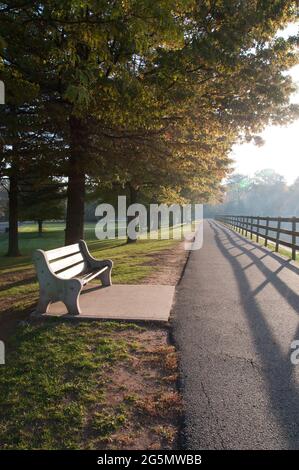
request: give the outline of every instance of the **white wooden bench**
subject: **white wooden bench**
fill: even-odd
[[[40,250],[36,250],[33,255],[33,260],[37,273],[40,289],[40,296],[36,311],[39,313],[47,313],[51,302],[62,301],[66,306],[69,314],[78,315],[81,313],[79,303],[79,296],[82,289],[88,282],[98,277],[100,279],[103,286],[111,286],[111,272],[113,264],[112,260],[98,260],[92,257],[85,242],[81,239],[79,243],[47,251]]]

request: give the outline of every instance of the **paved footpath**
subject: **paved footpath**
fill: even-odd
[[[290,359],[292,341],[299,338],[299,269],[291,262],[248,240],[217,222],[206,219],[204,223],[204,243],[202,249],[191,253],[183,278],[177,290],[173,321],[175,339],[180,352],[180,363],[183,391],[186,409],[184,433],[186,449],[299,449],[299,365],[293,366]]]

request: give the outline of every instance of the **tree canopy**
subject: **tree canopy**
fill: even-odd
[[[30,136],[35,139],[57,136],[52,144],[30,153],[33,159],[40,158],[40,163],[49,177],[54,174],[67,181],[67,208],[66,243],[72,243],[83,236],[84,209],[87,181],[104,186],[117,184],[145,190],[150,198],[205,201],[217,194],[221,180],[229,173],[231,148],[237,142],[253,140],[259,144],[259,133],[267,124],[283,124],[298,117],[298,107],[291,104],[289,99],[295,87],[287,71],[298,62],[298,37],[281,38],[278,31],[297,18],[297,1],[218,0],[164,0],[153,2],[149,0],[126,0],[119,2],[108,0],[60,0],[32,1],[14,0],[0,4],[0,24],[1,46],[0,77],[6,84],[7,104],[2,113],[5,131],[5,145],[15,154],[14,134],[16,125],[8,117],[13,106],[25,107],[36,115],[36,123]],[[12,165],[4,151],[2,161],[5,171]],[[49,129],[41,133],[37,127]]]

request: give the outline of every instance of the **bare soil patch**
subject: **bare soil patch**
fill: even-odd
[[[113,373],[109,376],[106,388],[107,401],[101,405],[100,409],[111,407],[115,408],[122,406],[126,411],[127,417],[125,425],[109,436],[106,440],[97,442],[95,446],[99,449],[171,449],[178,447],[178,430],[182,411],[181,398],[176,388],[177,374],[177,357],[174,347],[168,344],[168,331],[153,327],[141,332],[134,331],[121,333],[128,339],[128,333],[131,340],[136,341],[136,350],[131,356],[130,361],[115,368]]]
[[[181,277],[184,267],[187,261],[188,255],[189,252],[184,249],[184,243],[179,243],[172,248],[162,251],[154,255],[148,255],[149,259],[147,264],[155,266],[155,270],[147,277],[141,282],[148,284],[171,285],[176,285],[179,281]]]

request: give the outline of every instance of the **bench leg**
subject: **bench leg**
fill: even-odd
[[[104,272],[99,275],[99,277],[103,286],[110,286],[112,285],[111,276],[112,267],[109,266]]]
[[[48,313],[51,302],[51,301],[48,297],[42,296],[40,296],[36,309],[36,312],[40,314]]]
[[[79,303],[79,299],[80,293],[82,289],[82,286],[80,282],[75,280],[70,281],[70,283],[66,292],[65,298],[63,300],[67,308],[69,314],[74,315],[79,315],[82,313],[80,307]]]
[[[78,296],[72,300],[65,301],[65,304],[70,315],[80,315],[82,312],[80,308],[79,301],[79,293]]]

